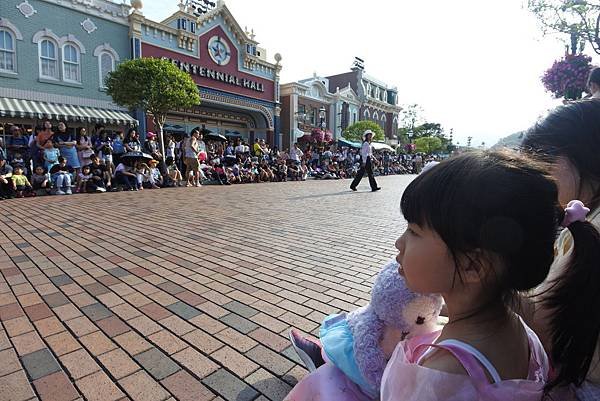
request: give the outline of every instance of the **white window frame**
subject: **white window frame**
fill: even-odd
[[[363,117],[366,119],[370,119],[371,117],[370,113],[368,109],[365,109],[363,113]]]
[[[81,55],[81,51],[79,47],[76,43],[70,42],[65,42],[61,48],[61,68],[63,80],[65,82],[80,84],[82,83]],[[77,80],[66,78],[66,68],[65,68],[67,64],[72,65],[76,65],[77,69]],[[71,46],[75,51],[77,58],[77,63],[66,59],[65,54],[65,50],[67,46]]]
[[[39,41],[38,46],[38,52],[39,74],[40,78],[52,80],[56,80],[56,81],[60,80],[60,74],[59,61],[60,63],[59,50],[60,48],[57,42],[53,39],[49,37],[44,37]],[[46,40],[54,46],[54,59],[46,58],[44,59],[54,60],[55,64],[55,69],[56,73],[55,76],[44,75],[42,65],[42,45]]]
[[[23,37],[21,33],[17,27],[9,20],[0,16],[0,30],[8,33],[12,36],[13,44],[13,70],[0,69],[0,72],[4,74],[16,75],[18,72],[18,60],[17,41],[22,41]]]
[[[17,58],[16,45],[16,36],[13,31],[9,29],[4,27],[0,27],[0,33],[6,32],[6,34],[10,35],[12,44],[12,51],[6,48],[0,49],[1,52],[6,53],[12,56],[12,69],[6,69],[0,67],[0,72],[6,73],[13,74],[17,72],[17,67],[16,62]]]
[[[105,56],[109,56],[111,60],[112,64],[112,66],[110,72],[111,72],[115,71],[116,65],[116,61],[114,55],[111,53],[106,51],[102,51],[98,57],[99,79],[99,87],[103,89],[106,89],[106,85],[104,81],[103,73],[102,68],[102,57]]]
[[[113,64],[112,69],[113,72],[116,68],[117,64],[120,60],[119,54],[107,43],[102,44],[96,47],[93,53],[94,57],[97,57],[98,61],[98,66],[99,88],[104,90],[106,87],[103,79],[102,72],[102,56],[105,54],[111,55]]]

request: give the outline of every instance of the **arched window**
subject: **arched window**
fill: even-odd
[[[105,88],[107,84],[105,84],[108,73],[114,71],[115,67],[115,60],[112,54],[106,52],[100,53],[99,60],[100,82],[100,88]]]
[[[63,47],[63,80],[71,82],[81,82],[80,65],[80,53],[78,49],[72,44],[67,43]]]
[[[377,111],[374,111],[372,116],[374,121],[377,121],[379,117],[378,118],[378,114]]]
[[[368,109],[365,109],[363,113],[364,118],[366,119],[370,119],[370,113]]]
[[[57,45],[52,41],[48,39],[45,39],[40,42],[39,46],[40,64],[40,76],[44,78],[57,79],[59,78],[58,73],[58,65]]]
[[[0,29],[0,71],[7,72],[16,72],[16,61],[15,42],[13,34],[9,31],[5,29]]]

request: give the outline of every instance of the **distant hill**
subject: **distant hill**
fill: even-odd
[[[526,133],[522,131],[513,134],[504,138],[500,139],[492,148],[508,147],[509,148],[518,148],[520,145],[522,141],[525,134]]]

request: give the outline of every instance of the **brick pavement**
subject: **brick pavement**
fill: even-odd
[[[152,191],[29,198],[0,202],[0,395],[1,401],[48,400],[197,400],[281,400],[306,371],[298,363],[286,337],[290,326],[315,334],[322,318],[330,313],[351,310],[367,302],[370,285],[379,267],[394,254],[393,242],[402,230],[403,222],[398,211],[400,195],[411,176],[380,177],[383,192],[371,193],[365,183],[356,194],[348,190],[349,181],[316,181],[199,188],[181,188]]]

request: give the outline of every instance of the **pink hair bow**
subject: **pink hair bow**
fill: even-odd
[[[563,220],[561,226],[566,228],[572,223],[576,221],[584,222],[588,213],[590,212],[590,209],[586,207],[581,201],[577,200],[571,200],[567,205],[565,209],[565,215]]]

